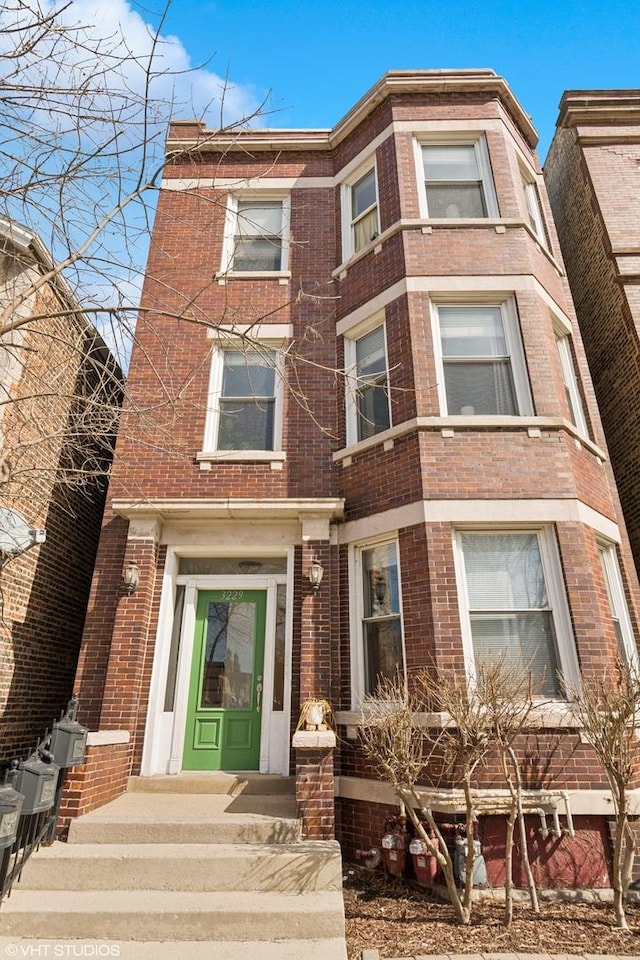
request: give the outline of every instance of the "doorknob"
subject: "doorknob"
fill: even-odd
[[[262,677],[261,675],[257,677],[256,692],[256,708],[257,712],[261,712],[262,691],[263,691]]]

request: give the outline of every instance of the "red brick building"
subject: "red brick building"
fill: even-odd
[[[603,776],[571,718],[556,676],[600,672],[620,647],[634,658],[638,586],[621,522],[597,409],[537,159],[535,130],[505,82],[490,70],[390,72],[332,129],[210,131],[194,120],[172,124],[130,377],[131,396],[118,447],[78,675],[84,719],[94,732],[87,766],[72,784],[68,805],[81,813],[123,791],[129,776],[226,769],[298,775],[299,797],[312,772],[322,788],[305,821],[311,836],[332,830],[331,762],[335,762],[335,808],[346,855],[380,842],[392,795],[363,764],[357,741],[360,702],[381,675],[412,674],[426,664],[471,675],[476,660],[503,654],[532,667],[549,705],[527,747],[529,786],[567,789],[579,836],[601,853],[591,858],[602,881],[604,818],[609,809]],[[341,747],[333,756],[328,736],[292,737],[302,700],[327,698],[333,704]],[[325,574],[317,591],[308,578],[316,560]],[[486,768],[480,785],[497,785]],[[139,584],[127,593],[122,573]]]
[[[640,339],[640,94],[638,90],[565,91],[561,101],[557,129],[545,167],[545,176],[583,340],[588,358],[636,565],[640,570],[640,368],[638,360]]]
[[[3,531],[6,516],[17,510],[33,528],[46,529],[46,542],[15,556],[0,551],[0,765],[27,756],[71,698],[105,501],[109,465],[111,461],[122,394],[122,375],[119,367],[53,265],[50,256],[36,234],[15,223],[0,218],[0,503]]]

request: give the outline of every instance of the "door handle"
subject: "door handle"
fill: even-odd
[[[263,691],[262,676],[258,676],[257,680],[256,689],[256,708],[257,712],[261,712],[262,693]]]

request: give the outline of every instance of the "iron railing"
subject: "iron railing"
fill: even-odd
[[[0,902],[10,895],[13,885],[20,880],[24,866],[31,855],[41,844],[48,845],[54,842],[64,785],[66,768],[84,760],[87,730],[79,725],[76,720],[78,700],[73,698],[60,718],[38,743],[34,751],[26,761],[13,760],[6,771],[4,779],[5,786],[17,791],[20,803],[25,802],[15,830],[15,839],[4,847],[0,847]]]

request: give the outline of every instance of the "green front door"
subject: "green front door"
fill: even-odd
[[[255,770],[259,769],[266,599],[266,592],[253,590],[199,591],[189,692],[183,766],[184,770]]]

